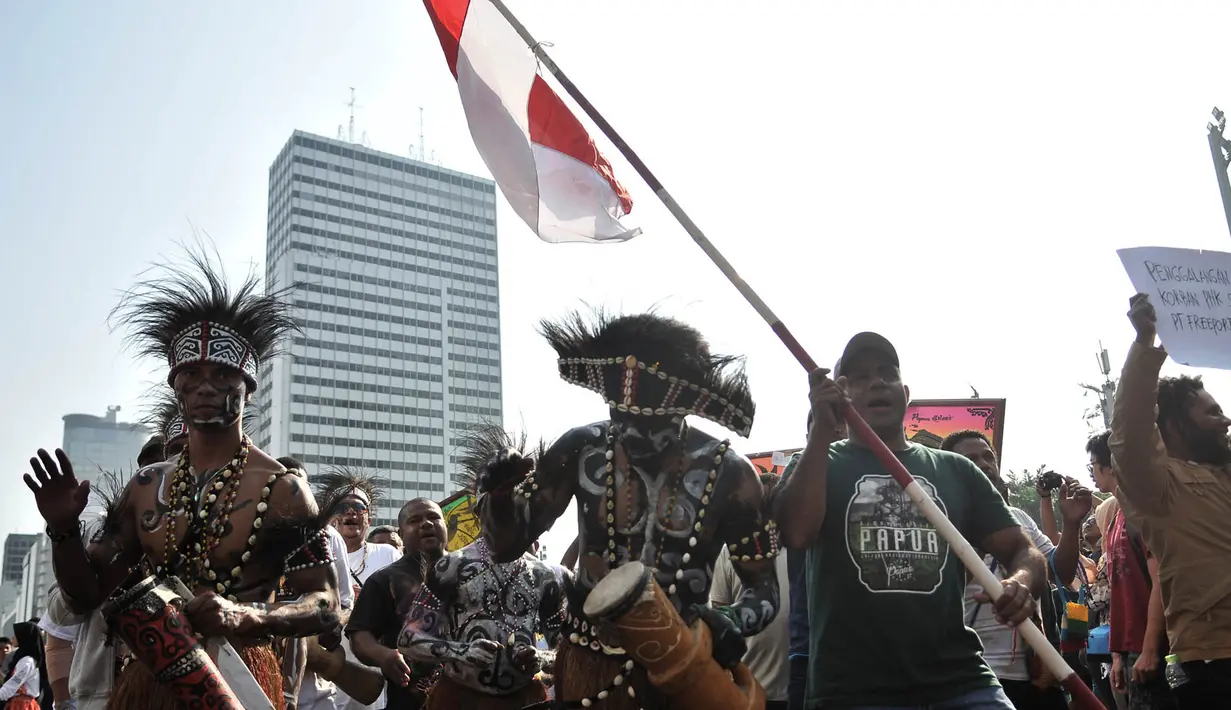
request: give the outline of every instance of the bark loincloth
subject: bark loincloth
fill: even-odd
[[[527,705],[547,701],[546,689],[540,681],[534,679],[522,689],[506,695],[496,695],[484,693],[464,686],[442,674],[429,691],[423,710],[519,710]]]
[[[130,710],[137,708],[144,710],[181,710],[175,698],[167,687],[157,682],[153,675],[144,664],[134,660],[129,662],[117,679],[107,706],[108,710]],[[271,702],[275,710],[285,710],[280,662],[269,644],[242,647],[237,650],[257,682]]]

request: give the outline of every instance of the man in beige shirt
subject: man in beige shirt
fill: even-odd
[[[1156,346],[1156,313],[1146,294],[1138,294],[1131,299],[1129,317],[1138,335],[1127,356],[1114,405],[1110,446],[1118,480],[1117,499],[1127,520],[1137,526],[1159,563],[1159,578],[1166,610],[1166,624],[1171,653],[1178,655],[1188,680],[1175,691],[1181,709],[1226,707],[1231,694],[1231,573],[1227,573],[1231,552],[1231,442],[1228,438],[1231,421],[1196,376],[1158,378],[1167,353]]]

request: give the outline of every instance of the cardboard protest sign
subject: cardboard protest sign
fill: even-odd
[[[1231,254],[1221,252],[1162,247],[1142,247],[1121,250],[1117,252],[1136,291],[1147,294],[1156,311],[1158,333],[1170,356],[1177,362],[1188,366],[1231,369]]]

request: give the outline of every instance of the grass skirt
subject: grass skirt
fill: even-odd
[[[462,685],[442,674],[429,691],[423,710],[518,710],[526,706],[547,700],[546,688],[540,681],[534,680],[519,691],[506,695],[494,695],[480,692]]]
[[[107,706],[108,710],[181,710],[173,694],[164,686],[158,683],[150,671],[141,663],[134,660],[127,665],[117,679]],[[239,653],[276,710],[285,710],[285,701],[282,691],[282,677],[279,660],[269,645],[257,645],[239,649]]]

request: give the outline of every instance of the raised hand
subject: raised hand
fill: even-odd
[[[1149,346],[1153,346],[1157,331],[1157,317],[1156,312],[1147,295],[1139,292],[1130,299],[1130,308],[1128,316],[1137,334],[1137,342]]]
[[[63,450],[57,449],[54,460],[46,450],[40,449],[30,461],[33,474],[28,473],[23,476],[24,483],[34,493],[38,510],[52,531],[61,534],[74,534],[79,526],[80,516],[88,504],[90,489],[89,481],[78,481],[74,473],[72,464]]]
[[[535,465],[535,461],[533,457],[524,456],[514,449],[505,449],[500,451],[488,461],[478,483],[479,492],[491,492],[520,482],[526,478]]]
[[[848,402],[845,393],[845,378],[840,377],[836,382],[828,377],[828,370],[822,368],[809,372],[809,396],[812,414],[812,432],[831,440],[841,431],[842,411]]]
[[[1066,478],[1059,490],[1059,505],[1062,516],[1066,524],[1080,525],[1089,513],[1093,505],[1093,500],[1091,491],[1074,478]]]

